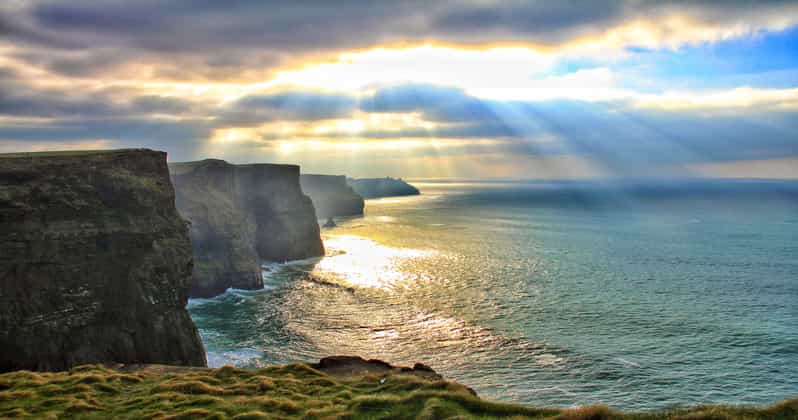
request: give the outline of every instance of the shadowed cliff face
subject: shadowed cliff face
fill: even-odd
[[[355,216],[363,214],[364,204],[363,198],[352,190],[347,184],[345,176],[302,174],[300,177],[300,181],[303,192],[307,194],[312,200],[315,208],[317,217],[323,219],[330,217],[341,216]]]
[[[181,215],[191,222],[190,230],[195,260],[191,297],[211,297],[224,292],[227,288],[258,289],[263,287],[260,266],[262,260],[280,261],[305,258],[323,255],[324,251],[312,202],[303,194],[299,184],[299,167],[292,165],[273,165],[267,164],[235,165],[219,160],[205,160],[197,162],[175,163],[170,165],[176,192],[176,203]]]
[[[294,260],[324,255],[324,251],[314,207],[310,198],[303,194],[299,181],[299,167],[294,165],[253,164],[235,166],[238,177],[238,192],[243,201],[245,208],[254,215],[257,227],[256,232],[256,249],[261,259],[276,261]]]
[[[256,224],[241,205],[237,192],[236,176],[233,165],[220,160],[207,160],[198,163],[170,164],[173,182],[176,192],[176,204],[182,216],[191,222],[190,233],[194,257],[194,268],[190,296],[195,297],[209,297],[222,293],[229,287],[244,289],[257,289],[263,286],[258,255],[255,249],[255,238]]]
[[[174,192],[169,180],[165,153],[146,150],[46,153],[0,155],[0,272],[0,371],[19,369],[60,370],[79,364],[104,362],[172,364],[202,366],[206,364],[205,353],[197,330],[185,309],[192,266],[192,256],[186,223],[178,216],[174,204]]]

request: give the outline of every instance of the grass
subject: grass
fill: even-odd
[[[196,419],[277,419],[298,418],[321,419],[492,419],[497,418],[579,420],[632,419],[798,419],[798,398],[767,407],[706,406],[653,413],[621,413],[604,406],[589,406],[570,409],[538,408],[487,401],[474,396],[465,386],[452,382],[428,380],[412,375],[392,373],[344,378],[333,377],[302,363],[254,370],[245,370],[228,367],[213,369],[149,366],[139,370],[126,372],[95,365],[77,367],[68,372],[44,373],[21,371],[0,375],[0,418],[81,418],[94,419],[117,418]]]
[[[41,158],[54,157],[77,156],[83,156],[98,155],[118,153],[124,153],[134,151],[148,150],[146,149],[135,149],[130,148],[126,149],[109,149],[87,150],[75,150],[53,151],[27,152],[0,153],[0,158]]]

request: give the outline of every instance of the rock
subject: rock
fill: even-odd
[[[366,360],[358,356],[341,356],[323,357],[318,363],[309,365],[313,368],[334,376],[344,378],[372,374],[398,373],[415,375],[430,380],[441,380],[444,378],[428,366],[417,362],[413,368],[408,367],[394,366],[381,360],[375,359]]]
[[[323,226],[323,227],[328,228],[332,228],[337,226],[337,225],[332,217],[328,217],[327,220]]]
[[[418,195],[420,194],[419,190],[413,186],[398,178],[384,177],[386,178],[348,179],[347,181],[354,191],[361,196],[368,199],[375,198],[395,196]]]
[[[234,165],[221,160],[208,159],[203,161],[169,164],[176,191],[176,204],[181,215],[191,222],[190,232],[195,262],[190,297],[211,297],[222,293],[230,287],[250,290],[262,288],[261,261],[283,261],[319,256],[325,254],[312,201],[303,194],[299,184],[299,166],[274,164]]]
[[[0,332],[0,371],[23,369],[53,371],[89,363],[153,363],[199,366],[206,366],[205,352],[197,330],[186,309],[192,266],[192,255],[186,222],[179,217],[174,205],[174,191],[169,180],[166,153],[148,150],[116,150],[109,151],[0,154]]]
[[[363,215],[364,205],[363,198],[354,191],[347,183],[345,176],[302,174],[300,177],[301,186],[304,193],[312,199],[316,212],[318,218],[323,219],[331,217],[344,216],[356,216]]]
[[[245,205],[254,215],[257,224],[256,239],[256,248],[261,259],[269,261],[284,261],[324,256],[324,249],[314,207],[310,198],[303,193],[299,180],[300,167],[295,165],[254,164],[250,165],[236,165],[239,176],[239,193],[243,197]]]
[[[194,266],[190,292],[190,297],[211,297],[222,293],[230,287],[241,289],[258,289],[264,287],[260,271],[260,262],[255,246],[256,223],[240,204],[234,166],[220,160],[206,160],[198,163],[170,164],[170,170],[176,193],[176,205],[181,215],[190,222],[190,233],[194,258]]]

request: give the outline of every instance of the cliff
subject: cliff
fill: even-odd
[[[321,219],[339,216],[352,216],[363,215],[364,203],[363,198],[359,195],[348,185],[345,176],[302,174],[300,177],[300,181],[303,192],[307,194],[313,202],[316,212],[316,216]]]
[[[176,205],[181,215],[190,222],[190,234],[194,258],[194,265],[190,293],[190,297],[209,297],[222,293],[230,287],[241,289],[257,289],[263,287],[259,258],[255,246],[256,222],[241,205],[237,192],[237,179],[233,165],[220,160],[206,160],[198,163],[170,164],[170,169],[176,193]]]
[[[40,370],[63,370],[79,364],[106,362],[135,363],[157,363],[202,366],[206,364],[205,353],[197,330],[185,308],[192,266],[192,256],[186,223],[178,215],[174,205],[174,192],[169,180],[165,153],[148,150],[118,150],[112,151],[33,153],[0,155],[0,332],[0,371],[21,369]]]
[[[625,413],[599,405],[564,408],[535,407],[482,400],[467,386],[444,380],[430,368],[419,364],[411,368],[394,367],[384,362],[353,357],[323,358],[319,363],[275,366],[254,370],[237,369],[229,366],[215,369],[157,366],[81,366],[69,372],[48,373],[17,372],[0,375],[0,418],[90,418],[249,419],[296,418],[319,419],[558,419],[562,420],[611,419],[647,420],[680,419],[798,419],[798,397],[766,407],[702,405],[698,407],[639,413]]]
[[[349,184],[355,192],[364,198],[368,199],[373,198],[396,196],[419,195],[420,193],[418,189],[402,180],[402,179],[386,177],[387,178],[347,179]]]
[[[256,248],[261,259],[273,261],[293,260],[324,255],[324,249],[320,235],[320,231],[312,201],[302,191],[299,180],[299,166],[293,165],[253,164],[251,165],[237,165],[239,195],[243,198],[244,206],[254,215],[257,226],[256,233]]]
[[[263,287],[260,264],[261,260],[282,261],[323,255],[324,251],[313,205],[310,199],[302,193],[299,183],[299,166],[274,164],[234,165],[221,160],[209,160],[170,164],[172,178],[176,191],[176,204],[180,214],[191,223],[190,232],[195,262],[191,291],[191,297],[210,297],[222,293],[230,287],[242,289],[258,289]]]

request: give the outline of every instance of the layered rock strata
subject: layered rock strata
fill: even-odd
[[[192,256],[187,224],[177,213],[166,161],[166,153],[148,150],[114,150],[110,151],[31,153],[0,155],[0,371],[23,369],[38,370],[63,370],[75,365],[107,362],[130,363],[155,363],[198,366],[206,366],[205,353],[197,330],[186,309],[192,269]]]
[[[299,184],[299,167],[294,165],[255,164],[249,165],[233,165],[221,160],[210,159],[201,161],[169,164],[176,191],[176,202],[179,213],[191,223],[190,232],[195,261],[191,293],[191,297],[210,297],[222,293],[229,288],[250,289],[262,289],[261,261],[282,261],[321,256],[324,252],[314,208],[310,198],[304,195]]]

